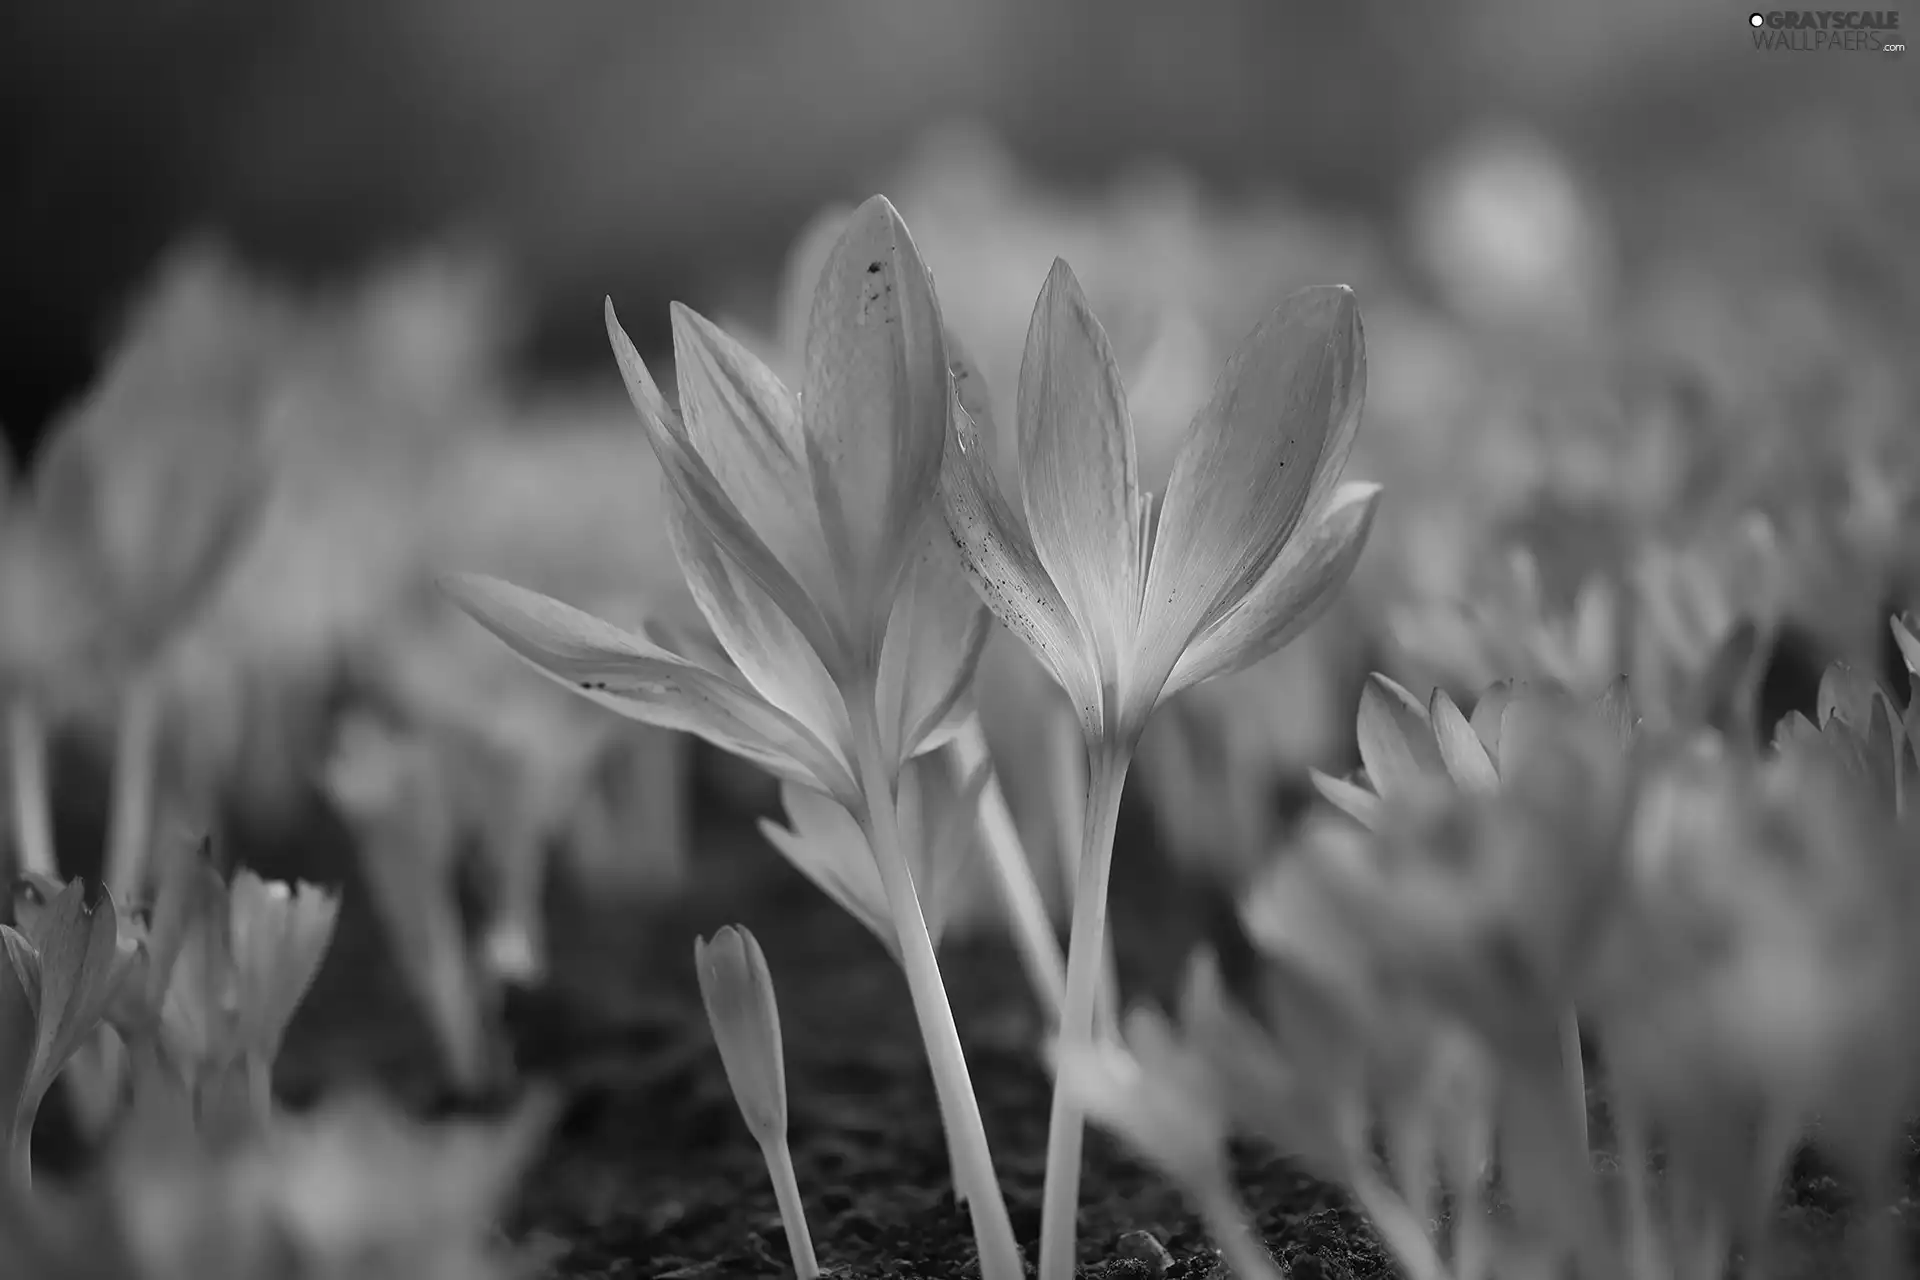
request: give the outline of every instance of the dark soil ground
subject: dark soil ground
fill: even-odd
[[[978,1275],[966,1213],[955,1204],[934,1098],[902,976],[876,942],[783,863],[737,814],[706,823],[692,885],[683,897],[650,905],[592,903],[561,884],[552,902],[555,979],[547,991],[510,1000],[502,1022],[522,1079],[559,1082],[570,1102],[507,1227],[533,1254],[541,1280],[737,1280],[792,1274],[765,1166],[734,1105],[705,1022],[693,971],[692,940],[727,923],[747,923],[765,947],[780,1000],[790,1092],[790,1141],[821,1264],[839,1280],[937,1280]],[[282,1054],[279,1090],[296,1107],[322,1090],[371,1081],[426,1111],[486,1109],[489,1100],[451,1099],[439,1088],[428,1039],[402,988],[345,853],[345,836],[317,804],[288,833],[238,842],[264,873],[348,881],[341,928],[328,963]],[[948,944],[941,960],[1016,1231],[1031,1257],[1037,1239],[1049,1084],[1038,1057],[1040,1021],[1012,953],[995,939]],[[1229,1274],[1176,1191],[1098,1132],[1090,1133],[1079,1220],[1083,1277],[1194,1280]],[[1361,1280],[1396,1272],[1342,1196],[1272,1156],[1245,1150],[1237,1158],[1240,1185],[1274,1255],[1297,1280]],[[1128,810],[1116,867],[1113,917],[1127,999],[1165,999],[1204,928],[1205,906],[1151,845],[1144,815]],[[1797,1168],[1781,1224],[1788,1251],[1779,1280],[1819,1280],[1846,1275],[1847,1196],[1830,1173],[1809,1157]],[[45,1116],[38,1150],[61,1165],[61,1117]],[[78,848],[95,847],[94,823],[78,820]]]

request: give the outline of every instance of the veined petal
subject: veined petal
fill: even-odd
[[[877,694],[883,748],[891,762],[902,762],[919,752],[922,743],[946,720],[968,690],[990,630],[992,616],[971,586],[943,521],[936,515],[927,520],[918,555],[897,596],[882,647]]]
[[[821,522],[830,549],[837,555],[843,593],[875,656],[895,590],[911,556],[911,535],[936,489],[948,426],[950,383],[941,317],[931,278],[899,214],[884,197],[873,197],[855,211],[828,259],[815,293],[806,342],[802,419]]]
[[[1429,702],[1428,715],[1436,745],[1447,773],[1461,790],[1478,794],[1490,794],[1498,790],[1499,778],[1492,758],[1467,718],[1444,689],[1436,688]]]
[[[1382,802],[1380,796],[1351,782],[1333,777],[1317,769],[1309,768],[1309,775],[1312,785],[1327,801],[1370,830],[1378,829],[1382,820]]]
[[[1363,552],[1378,505],[1380,486],[1354,481],[1341,486],[1309,532],[1289,540],[1270,568],[1240,602],[1193,639],[1176,663],[1161,700],[1202,681],[1248,667],[1283,648],[1320,617],[1339,595]]]
[[[805,726],[726,675],[694,664],[656,645],[561,602],[484,575],[461,574],[442,579],[442,587],[456,603],[537,670],[594,701],[632,719],[696,735],[755,762],[780,777],[850,800],[859,795],[849,764]]]
[[[851,727],[843,697],[822,661],[794,623],[754,581],[725,556],[674,493],[664,493],[669,540],[696,603],[731,661],[764,700],[808,728],[820,742],[838,747],[843,758],[850,753]]]
[[[828,556],[815,505],[798,399],[771,369],[736,340],[691,309],[676,303],[671,312],[681,412],[688,438],[747,523],[818,604],[838,602],[839,586]]]
[[[1036,552],[1094,650],[1103,677],[1116,683],[1124,648],[1130,645],[1139,613],[1141,563],[1138,472],[1135,443],[1122,380],[1110,343],[1066,262],[1056,258],[1032,314],[1020,374],[1017,410],[1024,509]]]
[[[1436,743],[1426,709],[1406,688],[1377,672],[1368,678],[1361,695],[1356,727],[1360,755],[1372,786],[1384,800],[1397,801],[1447,781],[1448,773]]]
[[[1236,604],[1265,573],[1306,510],[1316,483],[1329,484],[1318,467],[1330,441],[1350,440],[1365,395],[1365,341],[1353,294],[1343,286],[1303,290],[1291,296],[1260,324],[1227,364],[1208,403],[1196,416],[1175,463],[1163,503],[1148,567],[1131,699],[1152,698],[1190,640]]]
[[[1025,642],[1072,700],[1085,733],[1091,738],[1100,736],[1103,721],[1100,683],[1079,629],[996,481],[986,446],[966,411],[956,404],[939,487],[947,526],[976,592],[1008,630]]]
[[[684,431],[684,425],[668,405],[619,322],[609,299],[605,309],[606,326],[627,390],[658,457],[669,486],[732,561],[761,587],[807,638],[830,671],[839,672],[846,664],[846,643],[823,610],[749,524]]]

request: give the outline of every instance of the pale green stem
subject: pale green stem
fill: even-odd
[[[1011,923],[1016,947],[1045,1015],[1057,1025],[1065,999],[1065,972],[1063,958],[1033,871],[997,775],[989,775],[980,796],[979,826],[988,862]],[[956,772],[963,780],[988,762],[989,751],[978,717],[969,717],[956,742]]]
[[[1361,1169],[1350,1176],[1350,1190],[1367,1219],[1412,1280],[1448,1280],[1449,1271],[1422,1222],[1399,1197],[1369,1171]]]
[[[27,1099],[19,1099],[15,1115],[9,1127],[7,1150],[8,1171],[15,1187],[23,1193],[32,1189],[32,1164],[31,1149],[32,1131],[37,1105],[27,1105]]]
[[[1644,1140],[1645,1134],[1638,1109],[1617,1090],[1613,1092],[1613,1115],[1618,1161],[1622,1177],[1628,1256],[1633,1280],[1668,1280],[1673,1273],[1656,1227],[1654,1193],[1649,1154]]]
[[[1056,701],[1049,704],[1053,711],[1045,719],[1047,738],[1048,772],[1064,886],[1070,903],[1079,877],[1079,863],[1084,845],[1088,792],[1088,751],[1077,716]],[[1120,1022],[1117,965],[1109,940],[1103,958],[1103,972],[1096,1007],[1096,1027],[1106,1034],[1116,1033]]]
[[[1435,1216],[1433,1211],[1437,1188],[1437,1151],[1430,1128],[1416,1120],[1410,1124],[1403,1119],[1391,1127],[1388,1134],[1393,1184],[1402,1200],[1417,1219],[1425,1221]]]
[[[1121,796],[1131,756],[1130,748],[1105,744],[1091,753],[1084,838],[1074,895],[1067,970],[1066,998],[1060,1031],[1062,1045],[1092,1044],[1096,1005],[1106,957],[1105,932],[1109,875]],[[1071,1280],[1075,1272],[1078,1198],[1084,1135],[1084,1114],[1074,1103],[1070,1093],[1056,1078],[1049,1127],[1041,1223],[1039,1280]]]
[[[250,1052],[245,1057],[244,1066],[249,1104],[253,1119],[260,1133],[271,1129],[274,1116],[271,1063],[264,1054]]]
[[[1282,1273],[1276,1266],[1269,1251],[1254,1229],[1244,1207],[1224,1174],[1219,1174],[1190,1189],[1210,1237],[1218,1248],[1232,1276],[1239,1280],[1282,1280]]]
[[[13,823],[19,871],[32,872],[52,877],[58,874],[53,844],[50,794],[48,780],[46,728],[38,707],[24,695],[13,702],[8,713],[9,755],[13,796]]]
[[[1563,1063],[1563,1070],[1580,1151],[1585,1158],[1591,1163],[1586,1083],[1581,1047],[1581,1034],[1577,1013],[1570,1007],[1562,1013],[1560,1024],[1560,1046]]]
[[[958,1174],[966,1179],[964,1195],[975,1235],[983,1280],[1024,1280],[1024,1265],[996,1179],[986,1134],[934,950],[899,837],[892,775],[883,761],[871,692],[849,699],[859,777],[865,803],[860,818],[887,892],[899,945],[901,962],[927,1052]]]
[[[820,1273],[789,1147],[784,1137],[764,1145],[763,1152],[769,1171],[780,1212],[797,1280],[814,1280]]]
[[[117,720],[105,872],[105,884],[118,902],[127,903],[141,896],[145,886],[154,803],[156,762],[162,706],[156,682],[135,676],[124,690]]]
[[[1491,1274],[1492,1252],[1489,1239],[1489,1217],[1486,1199],[1485,1164],[1492,1145],[1491,1126],[1474,1125],[1472,1138],[1463,1143],[1461,1167],[1456,1176],[1454,1242],[1455,1272],[1459,1280],[1481,1280]]]

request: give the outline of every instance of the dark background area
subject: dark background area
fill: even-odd
[[[1174,158],[1223,197],[1278,186],[1364,220],[1389,218],[1422,160],[1476,116],[1506,112],[1536,123],[1628,195],[1649,175],[1733,164],[1744,151],[1763,186],[1790,192],[1821,144],[1795,143],[1794,124],[1837,109],[1877,136],[1909,143],[1915,134],[1913,63],[1861,72],[1855,61],[1756,55],[1737,3],[1591,5],[1481,0],[1409,7],[1378,0],[979,3],[632,3],[604,0],[538,5],[447,0],[357,0],[260,6],[229,0],[175,0],[139,5],[16,0],[0,23],[0,344],[0,421],[22,446],[93,377],[118,315],[165,249],[186,235],[218,237],[256,266],[298,281],[326,281],[446,235],[475,237],[504,252],[531,305],[516,356],[525,373],[602,372],[599,296],[631,298],[642,344],[664,338],[666,297],[703,298],[773,274],[796,228],[826,200],[862,195],[931,123],[958,116],[985,122],[1032,172],[1062,189],[1098,182],[1139,156]]]

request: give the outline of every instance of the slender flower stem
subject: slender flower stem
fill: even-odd
[[[1088,753],[1077,717],[1061,703],[1055,701],[1053,714],[1046,717],[1048,775],[1055,816],[1063,883],[1070,903],[1079,877],[1078,866],[1084,843],[1088,779]],[[1107,1034],[1116,1033],[1119,1025],[1119,991],[1116,962],[1109,939],[1104,952],[1102,983],[1096,1005],[1096,1028]]]
[[[1233,1185],[1222,1168],[1190,1185],[1190,1191],[1211,1237],[1235,1280],[1282,1280],[1282,1274],[1252,1223]]]
[[[249,1052],[243,1059],[249,1106],[253,1121],[261,1133],[271,1129],[274,1116],[274,1103],[271,1064],[262,1054]]]
[[[1563,1012],[1560,1023],[1560,1047],[1566,1086],[1580,1150],[1590,1160],[1590,1146],[1586,1083],[1582,1053],[1580,1028],[1577,1014],[1571,1007]]]
[[[26,1193],[32,1189],[32,1132],[38,1108],[38,1100],[23,1097],[15,1100],[16,1110],[8,1125],[6,1150],[7,1172],[15,1189]]]
[[[141,894],[146,879],[154,802],[156,761],[161,715],[159,692],[154,681],[135,677],[124,691],[116,730],[105,881],[117,901],[125,904]]]
[[[980,797],[979,825],[988,862],[1013,928],[1016,947],[1045,1015],[1057,1024],[1064,1004],[1066,972],[1060,948],[998,776],[989,776]],[[964,778],[988,761],[988,748],[978,718],[969,718],[956,741],[958,771]]]
[[[45,724],[38,707],[27,697],[17,697],[8,711],[9,758],[13,796],[12,816],[19,870],[56,877],[57,867],[53,846]]]
[[[1404,1201],[1369,1171],[1362,1169],[1350,1178],[1350,1189],[1369,1222],[1406,1271],[1411,1280],[1448,1280],[1450,1273],[1421,1220],[1417,1218]]]
[[[783,1138],[766,1144],[763,1150],[779,1208],[797,1280],[814,1280],[820,1272],[788,1144]]]
[[[883,761],[871,691],[849,698],[858,771],[865,802],[860,822],[872,848],[892,910],[901,959],[944,1116],[957,1174],[966,1180],[965,1196],[976,1239],[983,1280],[1023,1280],[1025,1269],[995,1174],[985,1131],[934,950],[899,837],[893,782]]]
[[[1104,745],[1091,752],[1084,838],[1074,895],[1067,972],[1067,992],[1060,1034],[1063,1044],[1090,1043],[1106,955],[1105,936],[1108,883],[1121,796],[1131,758],[1131,748]],[[1078,1198],[1085,1116],[1056,1079],[1049,1126],[1041,1224],[1039,1280],[1072,1280],[1075,1271]]]

